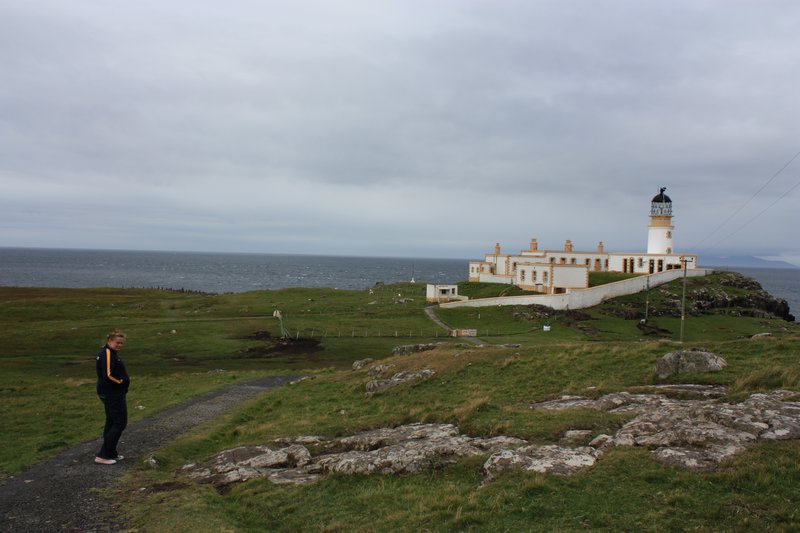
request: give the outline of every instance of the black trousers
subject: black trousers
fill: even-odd
[[[113,459],[119,455],[117,451],[117,446],[123,431],[127,425],[127,407],[126,395],[98,395],[104,404],[106,419],[103,435],[103,443],[97,456],[102,458]]]

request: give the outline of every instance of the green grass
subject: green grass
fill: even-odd
[[[615,450],[591,471],[568,479],[552,476],[509,474],[488,487],[478,488],[480,460],[467,461],[455,467],[414,476],[396,477],[335,476],[308,487],[275,486],[265,481],[253,481],[235,487],[224,497],[205,485],[139,497],[139,502],[161,517],[158,523],[148,520],[137,522],[149,531],[229,529],[239,531],[667,531],[794,531],[800,519],[800,496],[796,488],[800,478],[800,447],[795,443],[770,443],[746,453],[717,472],[698,474],[654,464],[641,450]]]
[[[616,341],[661,339],[678,341],[680,337],[680,300],[682,292],[682,280],[677,280],[645,292],[614,299],[590,309],[573,312],[555,312],[546,317],[538,318],[529,306],[507,306],[497,307],[437,309],[435,314],[453,328],[476,329],[479,337],[493,343],[557,343],[577,341]],[[695,312],[691,309],[693,291],[721,288],[732,298],[749,293],[746,289],[720,285],[720,274],[700,278],[690,278],[687,283],[687,314],[684,324],[684,341],[693,342],[746,338],[758,333],[781,333],[787,326],[787,322],[763,316],[758,310],[736,308],[726,309],[712,309],[705,312]],[[657,335],[646,335],[638,326],[640,321],[648,310],[649,324],[663,330]],[[614,273],[592,273],[607,274],[606,278],[629,277],[634,275]],[[545,324],[550,326],[550,332],[543,331]]]
[[[458,284],[458,289],[459,295],[469,297],[470,299],[489,298],[505,296],[513,296],[535,294],[535,292],[527,291],[510,284],[504,284],[480,282],[463,282]]]
[[[416,284],[399,284],[366,291],[341,291],[333,289],[295,289],[219,295],[190,294],[144,289],[56,289],[0,288],[0,476],[6,476],[64,448],[98,436],[103,426],[102,409],[94,391],[94,358],[110,329],[121,327],[129,336],[122,356],[132,376],[129,404],[146,406],[144,410],[131,409],[131,420],[152,414],[191,397],[237,380],[290,372],[318,372],[325,369],[348,368],[355,359],[387,357],[395,345],[446,340],[443,332],[424,316],[425,286]],[[280,309],[291,336],[312,341],[316,348],[270,351],[281,331],[273,310]]]
[[[643,450],[614,450],[592,469],[573,477],[508,474],[480,489],[482,457],[414,476],[329,477],[310,487],[274,486],[264,481],[249,481],[223,493],[184,480],[174,473],[185,463],[200,461],[223,449],[297,434],[346,435],[362,430],[411,422],[453,422],[471,436],[511,435],[542,443],[555,443],[567,428],[587,428],[594,434],[615,432],[627,418],[599,411],[577,410],[555,413],[531,411],[530,403],[567,394],[595,396],[658,381],[652,369],[657,358],[676,348],[699,346],[724,356],[729,364],[722,372],[664,380],[728,384],[730,401],[738,401],[757,391],[800,388],[797,360],[800,338],[797,326],[777,319],[711,314],[687,317],[685,344],[675,343],[680,319],[667,312],[649,320],[667,333],[649,338],[637,326],[647,295],[633,295],[592,309],[537,318],[529,307],[436,310],[453,327],[478,329],[480,338],[498,346],[481,348],[454,342],[429,352],[390,358],[393,345],[446,340],[425,316],[424,285],[403,284],[358,291],[295,289],[221,295],[182,294],[153,290],[0,289],[0,474],[7,476],[66,447],[100,435],[103,413],[94,391],[94,356],[108,330],[121,326],[130,335],[122,355],[134,378],[129,398],[132,421],[214,388],[261,375],[302,371],[315,373],[318,378],[267,392],[155,452],[163,466],[157,470],[135,468],[118,495],[136,528],[143,531],[291,531],[295,530],[352,531],[546,531],[797,530],[800,447],[796,441],[760,444],[714,472],[698,474],[654,463]],[[438,372],[431,380],[365,398],[366,370],[350,371],[352,361],[367,357],[386,359],[400,370],[427,367]],[[280,329],[272,311],[279,308],[292,335],[312,342],[293,350],[271,351]],[[650,292],[648,302],[656,310],[667,310],[679,286],[674,284]],[[705,280],[691,288],[714,287],[714,279]],[[749,335],[767,331],[774,335],[750,340]]]
[[[607,341],[646,340],[650,338],[638,328],[638,320],[629,320],[605,315],[595,310],[582,312],[587,318],[577,319],[569,315],[560,314],[547,318],[526,318],[522,313],[529,311],[523,306],[506,306],[500,307],[437,309],[435,314],[453,328],[475,328],[480,338],[493,343],[556,343],[578,341],[602,342]],[[684,327],[684,341],[691,342],[745,338],[762,332],[779,333],[787,327],[787,323],[781,320],[719,315],[687,316]],[[654,317],[648,322],[664,330],[663,334],[654,338],[679,341],[680,317]],[[550,325],[550,331],[544,331],[544,325]]]
[[[14,473],[31,464],[60,450],[100,436],[104,421],[103,408],[95,392],[95,379],[85,377],[95,371],[93,365],[74,365],[81,370],[79,378],[76,371],[60,372],[58,368],[44,377],[35,376],[31,379],[12,378],[3,373],[0,395],[2,427],[0,431],[0,462],[4,474]],[[133,390],[129,397],[129,417],[132,422],[151,415],[169,406],[238,380],[256,377],[253,372],[225,373],[224,374],[204,372],[135,377]],[[53,370],[52,361],[42,365]]]
[[[614,272],[589,272],[589,287],[593,287],[636,277],[640,276],[642,274]]]
[[[345,371],[269,392],[218,423],[168,445],[159,452],[164,468],[158,472],[142,468],[131,474],[130,487],[170,487],[167,492],[137,494],[131,501],[136,527],[163,532],[161,524],[178,524],[183,506],[200,509],[209,520],[242,531],[274,530],[415,531],[422,530],[529,530],[533,522],[541,531],[616,530],[746,530],[755,526],[780,530],[798,523],[800,442],[762,443],[712,473],[696,473],[655,463],[643,449],[618,449],[605,456],[595,467],[574,477],[507,474],[488,487],[480,488],[482,457],[418,475],[400,476],[330,476],[311,487],[275,486],[264,480],[243,483],[222,494],[174,476],[184,463],[200,461],[221,450],[245,444],[266,443],[277,437],[310,434],[340,437],[361,430],[412,422],[457,423],[464,433],[475,436],[512,435],[540,443],[555,443],[570,427],[590,429],[593,435],[615,432],[628,418],[591,410],[542,412],[530,410],[530,403],[567,394],[595,396],[633,386],[658,382],[652,366],[667,348],[656,342],[640,343],[579,343],[521,348],[446,348],[387,360],[400,369],[430,367],[438,372],[431,380],[365,399],[366,371]],[[734,396],[776,388],[798,388],[795,353],[800,337],[796,331],[779,339],[710,343],[705,347],[725,356],[730,365],[721,373],[693,376],[694,381],[731,385]]]

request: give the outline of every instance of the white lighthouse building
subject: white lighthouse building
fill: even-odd
[[[673,245],[672,200],[663,192],[667,189],[663,187],[651,202],[646,253],[638,252],[608,252],[601,241],[594,250],[584,251],[575,250],[571,240],[566,240],[562,250],[547,250],[539,248],[537,239],[532,239],[529,248],[518,253],[503,253],[499,243],[495,245],[494,251],[485,255],[484,261],[469,261],[469,281],[510,284],[526,290],[548,294],[560,294],[589,286],[589,272],[600,271],[611,271],[634,274],[655,274],[685,267],[693,269],[697,268],[697,255],[675,253]]]
[[[673,250],[673,235],[674,227],[672,224],[672,201],[664,192],[666,188],[662,187],[659,194],[654,197],[651,202],[650,219],[648,231],[647,254],[672,254]]]

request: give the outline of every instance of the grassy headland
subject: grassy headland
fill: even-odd
[[[399,284],[366,291],[348,291],[329,289],[293,289],[219,295],[207,295],[143,289],[80,289],[0,288],[0,475],[5,476],[60,449],[97,436],[102,424],[102,410],[95,394],[94,357],[103,344],[108,331],[119,326],[128,334],[128,344],[122,354],[133,380],[129,401],[132,422],[196,395],[234,381],[270,374],[313,372],[348,367],[354,359],[387,355],[396,344],[441,341],[445,333],[423,315],[425,285]],[[281,332],[279,321],[272,316],[275,309],[281,310],[284,325],[292,337],[288,342],[278,342]]]
[[[475,328],[490,347],[473,347],[448,339],[424,316],[424,285],[401,284],[360,291],[296,289],[225,295],[183,294],[151,290],[103,290],[0,289],[0,393],[2,397],[0,465],[5,476],[64,447],[98,436],[103,417],[94,392],[94,354],[107,330],[121,326],[130,336],[123,356],[134,378],[129,400],[134,421],[187,398],[238,379],[301,370],[318,378],[269,392],[157,452],[161,469],[137,468],[122,494],[135,526],[147,531],[388,530],[707,530],[791,529],[800,525],[800,442],[788,441],[759,445],[710,473],[695,473],[655,463],[643,449],[615,449],[589,471],[572,477],[509,474],[480,489],[482,457],[414,476],[331,476],[311,486],[275,486],[266,481],[250,481],[223,493],[175,477],[176,469],[227,448],[294,435],[342,436],[361,430],[413,422],[450,422],[472,436],[510,435],[541,443],[556,443],[565,429],[578,427],[611,434],[627,420],[624,416],[585,410],[552,413],[531,411],[529,403],[565,394],[594,396],[659,381],[652,370],[657,357],[678,348],[674,298],[681,288],[676,282],[645,294],[629,296],[589,310],[555,313],[534,307],[436,310],[452,327]],[[723,305],[722,290],[730,303],[756,303],[754,288],[728,286],[721,277],[691,279],[685,347],[700,346],[726,357],[729,366],[719,373],[670,378],[665,381],[728,384],[728,400],[738,401],[752,392],[781,388],[800,390],[798,327],[759,308]],[[366,370],[350,371],[352,361],[365,358],[385,359],[399,370],[427,367],[437,371],[433,379],[365,398]],[[393,345],[445,341],[450,345],[410,356],[390,357]],[[280,309],[295,342],[282,342],[274,309]],[[649,329],[639,326],[647,306]],[[753,333],[773,334],[751,340]]]

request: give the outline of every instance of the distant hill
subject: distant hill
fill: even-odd
[[[738,267],[761,268],[787,268],[794,269],[799,268],[795,265],[784,261],[779,261],[767,260],[752,256],[710,256],[700,255],[700,266],[705,267]]]

